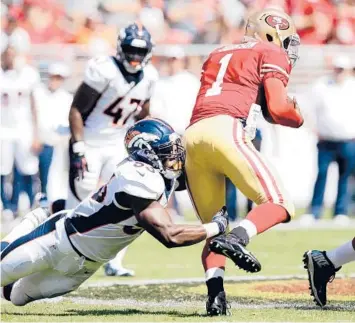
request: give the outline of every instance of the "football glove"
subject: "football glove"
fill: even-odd
[[[228,218],[228,214],[226,206],[223,206],[213,217],[211,222],[217,224],[219,229],[219,234],[224,234],[227,229],[229,222]]]
[[[72,147],[70,159],[70,173],[73,178],[77,178],[82,179],[84,178],[84,171],[88,171],[88,167],[86,159],[84,154],[85,148],[84,142],[80,141],[72,144]]]

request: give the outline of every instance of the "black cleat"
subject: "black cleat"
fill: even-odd
[[[254,255],[245,248],[246,245],[242,239],[238,239],[233,235],[229,234],[227,235],[222,235],[215,238],[211,241],[209,246],[211,251],[219,254],[224,255],[232,260],[239,268],[244,270],[248,272],[259,272],[261,269],[261,265]]]
[[[336,269],[327,256],[325,251],[309,250],[304,255],[303,260],[304,264],[304,268],[307,270],[309,283],[311,292],[311,297],[312,295],[316,304],[322,307],[326,305],[327,301],[327,284],[333,281],[335,277],[336,272],[342,267]]]
[[[230,314],[228,310],[230,308],[228,302],[227,304],[226,295],[224,291],[223,292],[219,292],[216,296],[213,296],[209,295],[206,303],[206,307],[207,315],[210,316],[215,316],[228,315]]]

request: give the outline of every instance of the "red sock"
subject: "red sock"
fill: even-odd
[[[279,205],[271,203],[265,203],[267,204],[262,204],[256,207],[250,211],[246,217],[246,219],[252,222],[255,226],[258,234],[259,234],[276,225],[277,224],[287,221],[289,217],[288,213],[285,208]]]
[[[216,268],[217,269],[219,268],[223,270],[225,269],[225,266],[226,260],[225,256],[219,255],[214,253],[209,250],[209,244],[210,240],[211,239],[207,240],[203,250],[202,253],[202,262],[205,272],[210,269]]]

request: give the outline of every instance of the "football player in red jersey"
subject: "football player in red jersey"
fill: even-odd
[[[257,114],[261,104],[263,114],[269,122],[295,128],[300,127],[304,122],[296,101],[288,97],[286,89],[292,67],[298,58],[298,48],[300,41],[291,18],[284,12],[274,9],[269,9],[257,13],[250,17],[247,23],[245,37],[241,44],[222,47],[212,52],[204,63],[199,92],[193,112],[190,125],[186,131],[184,137],[187,153],[186,168],[189,191],[197,212],[203,223],[210,221],[211,214],[216,213],[225,202],[225,176],[229,177],[239,190],[258,205],[247,216],[242,222],[227,235],[207,242],[202,253],[202,261],[205,271],[208,292],[207,311],[208,315],[217,315],[226,314],[226,301],[223,284],[225,255],[232,259],[236,265],[248,272],[258,272],[261,268],[260,262],[245,248],[251,238],[280,223],[289,221],[294,214],[294,207],[281,184],[277,174],[268,162],[253,146],[253,115]]]

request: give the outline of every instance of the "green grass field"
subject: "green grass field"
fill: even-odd
[[[101,270],[78,290],[62,298],[44,302],[35,302],[23,307],[16,307],[7,302],[2,303],[2,321],[41,322],[77,321],[84,322],[100,322],[104,321],[125,322],[170,322],[174,321],[191,322],[241,321],[336,322],[355,322],[355,278],[337,279],[329,286],[329,304],[323,311],[315,306],[308,293],[307,282],[303,280],[259,281],[234,281],[240,276],[253,278],[252,274],[248,274],[235,268],[232,262],[228,262],[226,276],[235,280],[226,282],[226,290],[231,306],[231,316],[218,319],[205,317],[205,288],[203,282],[188,283],[188,278],[203,278],[204,274],[200,262],[201,244],[192,247],[169,250],[160,245],[147,234],[143,234],[130,248],[125,260],[125,265],[136,271],[136,280],[187,278],[180,284],[129,285],[121,285],[129,281],[124,278],[106,278]],[[354,230],[312,230],[282,231],[274,230],[255,238],[249,247],[262,263],[263,268],[259,275],[254,277],[282,275],[306,275],[301,262],[304,251],[311,248],[328,249],[340,245],[354,236]],[[355,273],[355,263],[343,267],[341,274],[348,276]],[[112,283],[104,288],[103,283]]]

